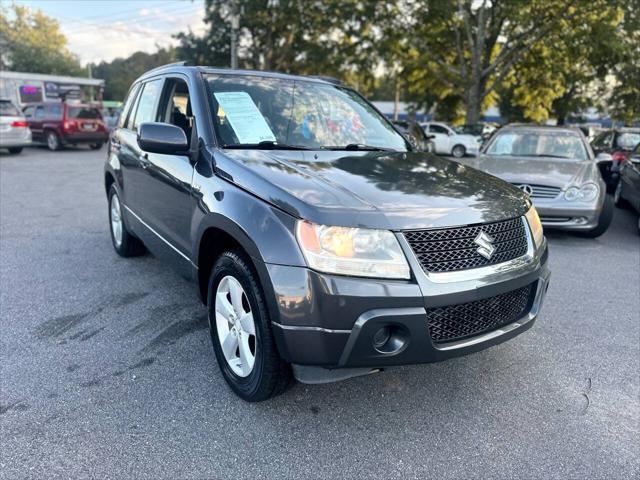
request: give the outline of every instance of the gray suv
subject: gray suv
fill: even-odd
[[[133,83],[118,124],[111,135],[104,177],[113,246],[124,257],[150,252],[169,261],[182,275],[195,282],[202,301],[207,305],[214,351],[225,380],[238,395],[248,401],[261,401],[284,391],[293,378],[309,383],[334,381],[397,365],[439,361],[481,350],[514,337],[531,327],[539,312],[548,284],[547,245],[538,216],[527,196],[516,187],[478,170],[426,153],[413,151],[410,145],[378,111],[354,90],[332,81],[271,73],[217,69],[176,64],[149,71]]]

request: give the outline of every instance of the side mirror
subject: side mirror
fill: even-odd
[[[184,131],[177,126],[165,123],[152,122],[142,123],[138,128],[137,142],[141,149],[146,152],[164,154],[186,154],[189,149],[189,144]]]
[[[595,157],[595,161],[598,163],[607,162],[611,162],[614,160],[613,159],[612,155],[607,153],[601,152]]]
[[[436,138],[435,135],[431,134],[426,134],[426,138],[429,140],[432,140]]]

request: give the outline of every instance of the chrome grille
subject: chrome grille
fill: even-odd
[[[520,257],[526,254],[528,246],[526,230],[522,218],[517,218],[500,222],[463,227],[442,229],[406,231],[403,233],[425,272],[446,272],[476,268],[500,263]],[[489,260],[478,253],[478,246],[474,241],[481,231],[492,236],[495,251]]]
[[[524,316],[530,308],[530,299],[534,283],[506,293],[480,300],[461,304],[427,309],[427,316],[431,338],[436,343],[441,343],[455,341],[485,333],[512,322]]]
[[[529,186],[532,192],[528,195],[532,198],[552,199],[557,197],[561,193],[561,188],[550,186],[514,183],[513,185],[523,190],[525,186]]]

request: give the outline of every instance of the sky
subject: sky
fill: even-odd
[[[47,15],[59,21],[62,33],[67,37],[69,49],[78,56],[83,65],[90,62],[110,61],[117,57],[126,57],[137,51],[154,52],[158,46],[164,47],[177,44],[171,35],[189,29],[197,33],[203,33],[204,0],[1,0],[4,6],[13,3],[41,10]]]

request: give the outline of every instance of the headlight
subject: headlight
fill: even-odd
[[[296,231],[297,239],[309,267],[322,272],[354,276],[401,279],[410,279],[410,270],[405,257],[394,234],[390,231],[318,225],[303,221],[298,221]]]
[[[532,206],[525,215],[534,241],[535,246],[538,248],[542,245],[543,241],[543,228],[539,217],[535,207]]]
[[[571,201],[591,201],[596,199],[599,193],[599,188],[596,184],[592,183],[587,183],[580,187],[574,186],[570,187],[565,191],[564,196],[566,200]]]

